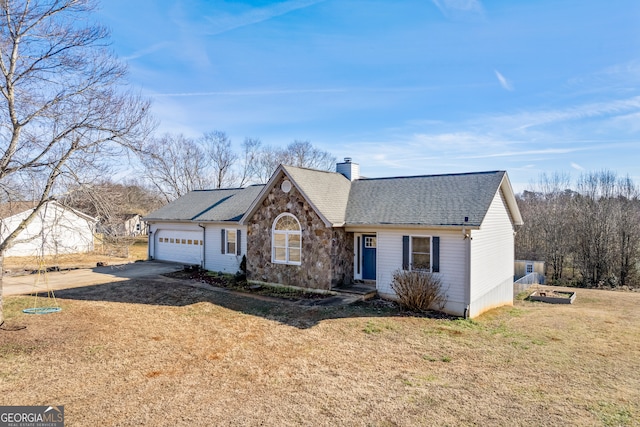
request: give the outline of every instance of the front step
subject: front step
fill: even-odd
[[[367,300],[373,298],[377,295],[377,291],[375,288],[368,285],[360,284],[352,284],[350,285],[342,286],[331,289],[338,293],[346,294],[355,295],[359,296],[362,300]]]

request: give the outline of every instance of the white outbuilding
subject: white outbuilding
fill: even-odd
[[[5,251],[5,256],[32,256],[55,255],[88,252],[94,250],[94,233],[97,220],[88,215],[63,205],[56,201],[49,201],[42,206],[28,226],[18,234],[12,246]],[[17,202],[4,204],[0,208],[0,239],[4,239],[18,228],[22,221],[31,214],[36,206],[36,202]]]

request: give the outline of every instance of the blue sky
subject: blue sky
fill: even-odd
[[[340,159],[349,156],[361,165],[361,174],[371,177],[498,170],[507,170],[517,192],[523,190],[543,173],[566,172],[576,179],[581,173],[606,169],[631,176],[640,184],[640,2],[636,0],[599,1],[595,0],[484,1],[476,0],[285,0],[281,1],[105,0],[95,18],[112,30],[112,48],[129,66],[131,83],[153,101],[153,111],[160,123],[159,132],[174,132],[196,137],[210,130],[226,131],[238,148],[244,137],[259,137],[265,145],[283,146],[296,139],[309,141]]]

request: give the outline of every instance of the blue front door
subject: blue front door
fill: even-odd
[[[377,239],[376,235],[363,235],[362,248],[362,259],[363,267],[362,278],[365,280],[376,280],[376,255]]]

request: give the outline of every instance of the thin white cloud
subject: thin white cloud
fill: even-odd
[[[205,32],[209,35],[216,35],[242,27],[259,23],[269,20],[275,17],[281,16],[290,12],[312,6],[327,0],[289,0],[260,8],[254,8],[244,13],[238,15],[234,15],[227,13],[222,13],[218,14],[214,17],[206,17],[209,24],[209,29]]]
[[[578,164],[574,162],[571,162],[570,165],[573,169],[580,171],[584,171],[585,169],[585,168]]]
[[[330,89],[275,89],[236,91],[218,91],[196,92],[163,93],[152,94],[151,96],[158,97],[194,97],[217,96],[261,96],[284,95],[314,93],[333,93],[346,92],[346,89]]]
[[[144,49],[139,50],[127,56],[120,58],[125,61],[130,61],[145,56],[149,54],[154,53],[171,45],[173,43],[166,41],[162,42],[156,43]]]
[[[633,60],[628,62],[615,64],[592,73],[571,78],[568,81],[569,85],[589,88],[589,90],[609,90],[613,86],[634,87],[640,80],[640,60]]]
[[[474,153],[480,150],[485,150],[490,149],[496,151],[503,151],[505,147],[510,143],[496,136],[483,134],[471,131],[457,131],[455,132],[427,133],[419,133],[412,136],[410,142],[420,150],[439,152],[456,153],[457,156],[462,153]]]
[[[590,149],[586,147],[577,147],[573,148],[551,148],[532,150],[518,150],[487,154],[483,154],[467,156],[461,156],[458,158],[469,159],[483,159],[505,157],[518,157],[538,155],[551,155],[566,154]]]
[[[567,121],[601,117],[626,113],[640,109],[640,96],[626,99],[595,103],[585,104],[561,110],[557,110],[543,111],[525,114],[521,117],[525,123],[519,127],[522,129],[557,122],[563,122]]]
[[[509,91],[513,91],[514,89],[513,84],[503,76],[504,75],[499,72],[500,71],[494,70],[496,76],[500,84],[505,90]]]
[[[413,86],[411,87],[361,87],[315,88],[285,89],[261,89],[232,91],[215,91],[193,92],[167,93],[161,93],[153,94],[153,96],[179,97],[198,96],[216,96],[220,95],[235,96],[255,96],[315,93],[406,93],[427,92],[439,89],[437,86]]]
[[[516,131],[521,132],[528,131],[532,128],[572,121],[577,121],[587,119],[609,118],[613,120],[640,112],[640,95],[629,98],[600,102],[575,105],[562,109],[535,110],[505,115],[483,115],[472,121],[473,125],[491,129],[498,129],[502,132],[509,131]]]
[[[432,1],[445,17],[454,19],[466,16],[483,16],[483,8],[481,3],[477,0],[432,0]]]

